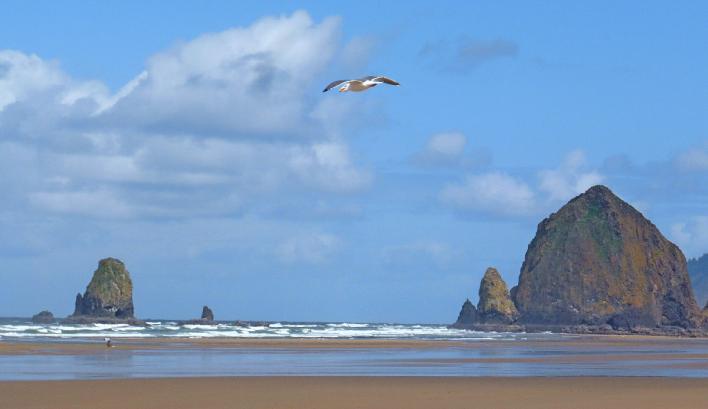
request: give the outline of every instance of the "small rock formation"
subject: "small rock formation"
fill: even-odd
[[[458,328],[473,327],[477,325],[509,325],[514,323],[518,319],[519,314],[512,301],[508,290],[506,284],[497,270],[490,266],[486,271],[481,281],[479,289],[479,301],[476,308],[468,298],[463,305],[456,322],[453,326]]]
[[[203,320],[210,321],[214,321],[214,316],[213,312],[209,307],[205,305],[203,308],[201,316],[202,321]]]
[[[51,312],[47,310],[44,310],[34,315],[31,319],[33,323],[38,324],[50,324],[54,322],[55,320],[54,316]]]
[[[479,322],[487,324],[510,324],[518,320],[519,314],[511,298],[506,284],[497,270],[490,266],[486,271],[479,288],[479,302],[477,308],[477,314]]]
[[[696,300],[699,306],[708,303],[708,254],[705,254],[698,258],[688,260],[687,265],[690,278]]]
[[[469,325],[477,323],[477,311],[475,307],[468,298],[463,304],[462,308],[459,314],[455,325],[462,326]]]
[[[129,320],[134,319],[134,309],[132,295],[133,288],[130,276],[124,265],[120,260],[113,258],[101,259],[83,296],[79,293],[76,297],[75,310],[71,318],[85,317],[90,318],[103,318]]]
[[[653,224],[638,211],[615,195],[606,186],[594,186],[568,203],[539,224],[536,235],[529,246],[521,270],[518,287],[514,292],[514,302],[521,315],[521,322],[528,324],[551,325],[583,325],[600,326],[608,324],[614,329],[630,330],[639,327],[647,328],[670,327],[694,328],[700,325],[702,317],[693,295],[684,256],[678,247],[666,239]]]

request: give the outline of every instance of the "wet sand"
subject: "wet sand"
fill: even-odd
[[[569,339],[548,341],[544,340],[484,340],[471,342],[461,341],[402,339],[313,339],[291,338],[268,339],[260,338],[253,339],[233,338],[113,338],[113,349],[124,350],[228,348],[303,349],[344,349],[381,348],[404,349],[452,348],[471,348],[475,349],[498,348],[505,345],[516,346],[561,347],[587,349],[609,348],[630,349],[638,347],[674,350],[687,347],[704,346],[708,347],[708,338],[690,338],[655,336],[622,335],[569,335]],[[74,354],[103,352],[106,348],[103,338],[85,338],[81,339],[41,342],[32,341],[0,340],[0,355],[33,354]]]
[[[229,377],[223,378],[194,378],[0,382],[0,408],[27,409],[112,409],[137,408],[172,409],[201,408],[205,409],[238,408],[260,409],[295,408],[325,409],[373,408],[402,408],[413,409],[448,408],[544,409],[565,408],[583,409],[644,408],[697,408],[708,407],[708,379],[661,378],[509,378],[388,377]]]

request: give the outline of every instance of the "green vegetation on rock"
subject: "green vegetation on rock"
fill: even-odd
[[[124,265],[120,260],[113,258],[107,258],[99,261],[99,265],[92,278],[83,296],[79,294],[77,295],[74,316],[105,317],[124,319],[134,318],[134,310],[132,296],[133,288],[130,276]]]

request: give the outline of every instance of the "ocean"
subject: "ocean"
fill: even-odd
[[[433,340],[486,340],[528,338],[527,334],[476,332],[449,328],[444,325],[380,323],[349,323],[345,322],[329,323],[283,322],[248,324],[223,323],[207,324],[196,324],[167,320],[147,320],[145,326],[137,326],[125,324],[33,324],[29,319],[15,318],[0,318],[0,339],[28,339],[41,340],[83,338],[218,338],[245,338],[360,339],[410,339]]]

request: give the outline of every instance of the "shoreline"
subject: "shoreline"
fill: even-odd
[[[575,409],[617,409],[631,407],[650,409],[673,407],[697,408],[708,406],[708,378],[696,379],[685,378],[565,377],[529,377],[519,378],[497,377],[387,377],[383,383],[379,377],[327,376],[268,377],[230,377],[41,381],[0,381],[0,408],[27,409],[53,408],[94,409],[112,409],[148,406],[155,409],[182,409],[199,407],[207,409],[244,408],[255,409],[300,408],[319,409],[388,408],[427,409],[437,407],[452,409],[468,409],[472,407],[492,407],[496,409],[557,409],[571,407]]]

